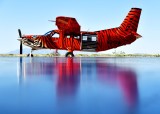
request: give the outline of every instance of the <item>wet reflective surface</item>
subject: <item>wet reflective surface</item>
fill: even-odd
[[[150,113],[159,114],[160,112],[159,105],[160,107],[160,58],[47,58],[49,57],[43,58],[22,58],[0,57],[0,114],[14,113],[29,114],[37,113],[68,114],[90,114],[94,113],[99,114],[112,114],[116,113],[121,114],[143,114]]]

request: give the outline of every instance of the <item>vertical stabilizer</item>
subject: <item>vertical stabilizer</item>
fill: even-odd
[[[129,12],[128,14],[120,26],[121,29],[127,31],[132,31],[137,32],[137,30],[138,26],[141,13],[141,9],[139,8],[132,8]]]

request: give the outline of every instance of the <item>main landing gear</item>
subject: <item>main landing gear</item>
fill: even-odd
[[[74,57],[74,56],[73,52],[67,52],[65,55],[65,57]]]

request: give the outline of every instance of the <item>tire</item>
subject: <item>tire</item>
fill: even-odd
[[[29,55],[31,54],[27,54],[27,57],[33,57],[33,54]]]
[[[65,57],[74,57],[74,56],[73,52],[67,52],[65,55]]]

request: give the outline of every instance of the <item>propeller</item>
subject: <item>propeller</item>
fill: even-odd
[[[24,53],[23,52],[22,41],[22,40],[21,38],[20,43],[20,54]],[[18,29],[19,37],[22,38],[22,34],[20,29]]]

